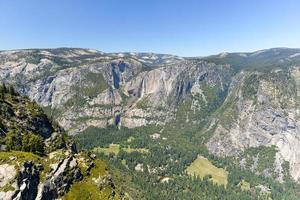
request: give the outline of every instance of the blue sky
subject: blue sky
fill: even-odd
[[[200,56],[214,54],[221,52],[251,51],[273,47],[300,47],[300,0],[294,0],[0,0],[0,49],[71,47],[92,48],[107,52],[116,52],[127,51],[146,52],[169,53],[184,56]]]

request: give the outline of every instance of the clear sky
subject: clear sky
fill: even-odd
[[[71,47],[80,47],[96,49],[107,52],[119,52],[124,51],[169,53],[184,56],[202,56],[221,52],[250,51],[274,47],[300,47],[300,0],[0,0],[0,49]]]

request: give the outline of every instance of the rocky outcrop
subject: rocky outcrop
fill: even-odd
[[[67,158],[62,159],[57,163],[52,164],[53,168],[52,168],[50,173],[46,175],[46,181],[40,183],[38,189],[37,199],[55,199],[59,197],[59,196],[63,196],[70,188],[73,182],[81,180],[83,176],[78,166],[78,164],[76,158],[72,156],[68,156]]]
[[[18,189],[16,191],[13,198],[15,200],[33,200],[36,198],[37,192],[37,187],[39,183],[39,176],[40,170],[34,163],[30,161],[25,161],[27,162],[24,162],[21,170],[19,173],[17,180]]]
[[[70,151],[64,154],[59,151],[50,153],[49,158],[42,158],[45,160],[49,160],[48,163],[41,164],[28,160],[23,163],[19,172],[15,169],[19,163],[17,157],[15,157],[14,164],[4,164],[0,166],[0,198],[4,200],[41,200],[56,199],[64,195],[71,188],[73,183],[82,180],[84,176],[89,176],[90,171],[95,165],[91,158],[78,154],[75,155]],[[45,171],[45,168],[50,168],[50,171]],[[59,159],[53,156],[59,156]],[[80,164],[85,167],[80,167],[79,164]]]
[[[13,179],[16,175],[16,171],[13,165],[5,164],[1,165],[0,166],[0,187],[3,187]]]
[[[16,182],[14,182],[17,172],[14,166],[12,165],[6,164],[2,164],[4,165],[0,165],[0,188],[4,188],[4,187],[8,188],[5,190],[0,190],[0,199],[7,200],[8,200],[12,199],[15,193],[14,191],[8,189],[9,186],[10,186],[13,188],[17,188],[17,186]]]

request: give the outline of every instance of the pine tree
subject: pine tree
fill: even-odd
[[[3,93],[7,93],[7,88],[5,83],[2,83],[2,88],[1,88],[3,92]]]
[[[0,100],[4,100],[5,98],[5,93],[7,93],[7,89],[4,83],[3,82],[1,87],[0,85]]]
[[[11,85],[9,85],[9,89],[8,89],[10,94],[13,96],[17,94],[16,93],[13,86]]]

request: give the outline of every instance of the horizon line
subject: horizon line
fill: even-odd
[[[275,47],[265,48],[247,51],[221,51],[218,53],[205,55],[189,56],[182,56],[175,54],[169,53],[165,53],[150,51],[106,51],[100,50],[96,48],[82,47],[67,47],[61,46],[59,47],[40,47],[34,48],[36,47],[30,48],[25,48],[5,49],[0,49],[0,52],[11,51],[15,51],[34,50],[44,50],[63,49],[77,49],[92,50],[96,51],[100,53],[114,54],[129,53],[134,53],[139,54],[143,53],[148,54],[153,54],[170,55],[184,58],[203,57],[207,57],[221,54],[226,53],[234,54],[243,53],[253,53],[261,51],[271,50],[280,49],[292,49],[296,50],[299,49],[300,51],[300,47]]]

